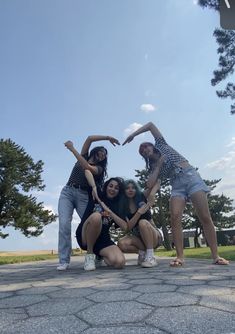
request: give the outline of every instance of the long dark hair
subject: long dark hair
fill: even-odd
[[[96,182],[100,185],[98,186],[102,186],[104,182],[104,180],[107,176],[107,160],[108,152],[106,148],[102,146],[97,146],[92,149],[89,154],[88,159],[92,158],[95,164],[96,165],[101,167],[102,169],[102,173],[98,176],[96,178]],[[106,157],[104,160],[100,161],[97,160],[97,153],[102,150],[104,150],[106,153]]]
[[[123,178],[119,177],[112,177],[106,181],[103,186],[100,198],[112,211],[118,215],[120,214],[120,209],[119,211],[120,206],[119,203],[122,196],[124,192],[124,182]],[[113,181],[117,182],[119,189],[118,195],[114,198],[111,199],[107,197],[107,188],[109,184],[112,180]]]
[[[142,142],[144,143],[140,144],[139,149],[139,153],[143,158],[145,161],[147,171],[151,172],[153,168],[156,161],[150,158],[146,158],[142,155],[142,151],[145,146],[149,145],[153,147],[153,152],[157,154],[157,153],[161,155],[160,151],[156,149],[156,147],[150,142]]]
[[[143,196],[140,188],[137,182],[132,179],[129,179],[124,181],[124,192],[121,196],[120,204],[120,214],[122,218],[126,218],[127,217],[131,214],[129,206],[129,200],[126,195],[125,192],[125,191],[129,184],[132,184],[134,187],[136,191],[136,193],[133,199],[134,199],[136,206],[137,210],[139,208],[139,204],[143,201]]]

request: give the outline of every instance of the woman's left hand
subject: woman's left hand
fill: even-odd
[[[92,194],[93,200],[96,200],[99,204],[101,201],[99,197],[97,192],[97,188],[95,187],[93,187],[92,190]]]
[[[111,212],[111,211],[105,203],[101,201],[100,204],[104,210],[105,211],[110,214]]]
[[[118,145],[120,145],[120,143],[116,138],[109,136],[108,139],[113,146]]]

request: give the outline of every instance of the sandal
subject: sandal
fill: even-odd
[[[174,259],[174,260],[170,262],[170,266],[173,267],[179,267],[183,266],[184,262],[184,261],[178,258]]]
[[[229,263],[229,261],[223,258],[220,257],[216,258],[213,262],[213,264],[218,265],[228,265]]]

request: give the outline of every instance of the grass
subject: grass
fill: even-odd
[[[210,250],[208,247],[202,247],[200,248],[188,248],[184,249],[184,256],[187,258],[194,258],[207,259],[211,259],[211,255]],[[218,251],[220,256],[226,258],[226,259],[231,261],[235,261],[235,247],[234,245],[232,246],[220,246],[218,247]],[[157,256],[161,257],[162,256],[173,257],[177,256],[175,250],[169,251],[164,250],[163,248],[159,248],[156,253]]]
[[[55,255],[53,255],[47,254],[49,255],[43,254],[41,254],[36,255],[24,255],[16,256],[18,255],[12,256],[9,255],[5,256],[0,255],[0,265],[18,263],[24,262],[39,261],[53,259],[57,258],[59,256]]]
[[[0,252],[0,265],[18,263],[25,262],[38,261],[54,259],[58,258],[58,254],[51,254],[51,251],[38,251],[36,252]],[[208,247],[204,247],[200,248],[187,248],[183,251],[186,258],[194,258],[207,259],[211,259],[210,251]],[[225,258],[231,261],[235,261],[235,246],[220,246],[218,248],[220,256]],[[156,253],[157,256],[161,257],[175,257],[176,255],[175,250],[169,251],[164,250],[163,248],[159,248]],[[81,255],[81,251],[74,250],[73,253],[74,256]]]
[[[57,252],[47,251],[29,251],[27,252],[0,252],[0,265],[9,264],[19,263],[24,262],[39,261],[55,259],[59,258]],[[81,254],[81,252],[77,250],[73,250],[73,256]]]

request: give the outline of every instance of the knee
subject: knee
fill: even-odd
[[[88,221],[88,224],[91,224],[93,226],[98,226],[96,227],[100,226],[101,222],[101,217],[100,213],[96,212],[94,213],[93,213],[90,217]]]
[[[125,259],[124,255],[120,252],[122,254],[116,254],[111,256],[108,260],[109,260],[109,264],[115,268],[118,269],[122,269],[125,265]]]
[[[141,220],[140,220],[138,225],[140,230],[143,229],[145,229],[149,227],[149,222],[147,220],[143,219]]]
[[[129,244],[127,240],[123,239],[124,240],[120,239],[117,244],[118,247],[124,252],[126,252],[128,248]]]
[[[117,269],[120,269],[124,268],[125,264],[125,260],[124,256],[120,256],[116,257],[116,258],[114,262],[113,267]]]

